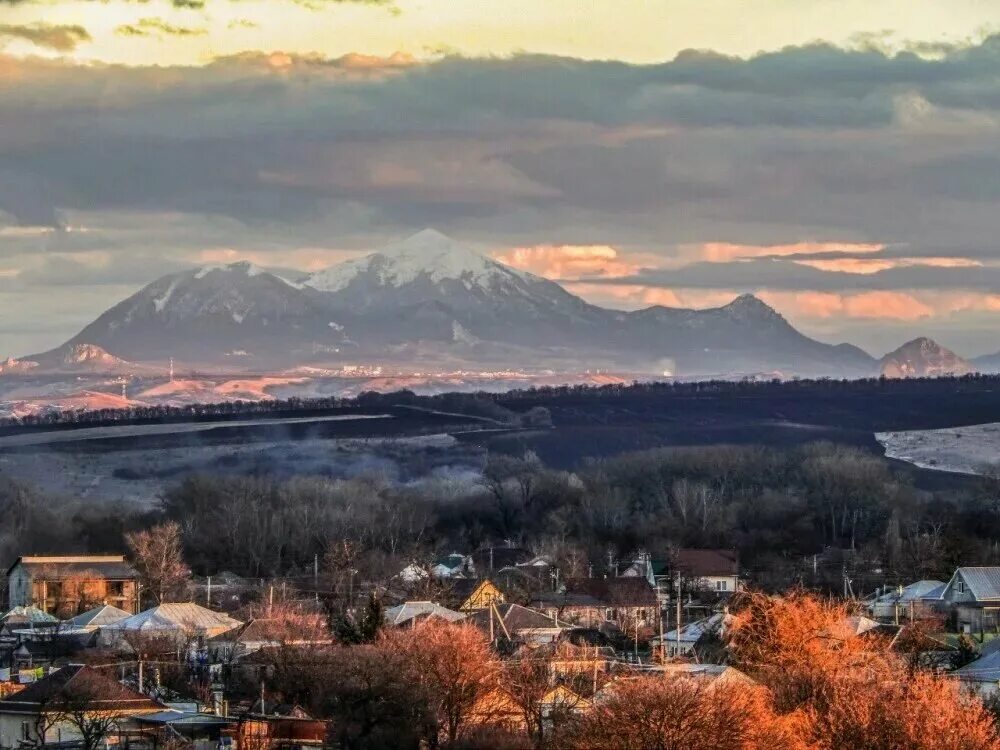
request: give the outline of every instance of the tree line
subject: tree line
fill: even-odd
[[[947,579],[957,565],[1000,564],[1000,478],[987,476],[960,489],[920,490],[907,472],[894,469],[881,457],[841,445],[815,443],[789,449],[745,445],[654,449],[591,461],[575,472],[549,468],[535,455],[490,454],[478,480],[440,478],[402,484],[374,474],[347,480],[311,477],[191,475],[169,488],[151,509],[46,496],[16,480],[0,477],[0,554],[11,561],[19,555],[57,550],[104,552],[121,548],[122,534],[166,521],[178,523],[186,559],[200,575],[229,570],[252,578],[311,574],[315,562],[348,545],[360,580],[385,581],[410,562],[427,562],[442,554],[514,543],[555,559],[566,576],[613,573],[614,563],[630,561],[640,549],[662,558],[667,550],[678,547],[734,548],[740,552],[742,566],[759,584],[776,590],[797,583],[839,592],[846,572],[865,590],[925,578]]]

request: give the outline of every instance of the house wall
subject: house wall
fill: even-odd
[[[943,595],[943,599],[947,602],[954,604],[969,602],[974,602],[975,598],[968,586],[966,585],[961,573],[957,573],[953,580],[949,583]]]
[[[80,605],[88,606],[106,603],[134,614],[138,611],[137,581],[129,579],[80,578],[67,582],[32,574],[26,566],[18,565],[12,570],[8,579],[9,607],[34,606],[52,614],[75,614]],[[56,612],[61,609],[66,611]]]
[[[35,726],[37,720],[36,716],[20,714],[0,714],[0,747],[4,750],[13,750],[22,745],[21,740],[26,739],[31,743],[37,743],[38,738]],[[44,740],[49,743],[77,741],[81,739],[80,733],[71,723],[63,721],[47,729]]]
[[[570,623],[592,628],[596,628],[607,622],[613,622],[626,621],[630,623],[637,619],[641,627],[647,627],[653,625],[659,609],[654,604],[647,607],[601,607],[569,606],[561,608],[548,607],[541,610],[548,616],[558,620],[560,624]]]
[[[31,580],[31,576],[23,566],[17,565],[10,573],[8,580],[8,601],[9,607],[28,606],[31,602],[31,595],[32,591]]]
[[[955,608],[957,630],[962,633],[995,632],[1000,628],[1000,607],[991,607],[973,606],[966,604],[958,604]]]
[[[487,608],[492,604],[501,604],[505,602],[505,596],[496,586],[489,583],[485,583],[477,588],[473,593],[460,607],[460,611],[467,612],[475,610]]]
[[[698,579],[697,584],[700,588],[706,589],[710,591],[722,593],[731,593],[739,590],[739,580],[737,576],[706,576]]]

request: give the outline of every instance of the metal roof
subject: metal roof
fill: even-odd
[[[12,624],[29,623],[54,623],[58,622],[58,618],[34,606],[16,606],[0,616],[0,623]]]
[[[167,725],[227,725],[236,723],[239,719],[218,716],[214,714],[168,710],[157,712],[134,717],[134,720],[140,723],[149,723]]]
[[[732,620],[732,616],[724,613],[717,613],[708,617],[682,626],[680,632],[680,642],[695,642],[708,632],[720,632]],[[664,642],[668,644],[677,640],[677,632],[676,628],[663,635]],[[659,637],[655,637],[651,640],[659,644]]]
[[[1000,681],[1000,651],[994,651],[954,671],[955,676],[963,680],[981,682],[995,682]]]
[[[111,625],[131,617],[131,613],[111,605],[102,605],[67,620],[65,624],[69,629],[94,629]]]
[[[977,601],[991,600],[1000,600],[1000,567],[964,567],[958,568],[955,575],[960,575]]]
[[[451,610],[429,601],[409,601],[388,609],[384,613],[386,622],[392,625],[398,625],[408,622],[417,617],[435,617],[454,622],[465,618],[465,614]]]
[[[76,694],[90,696],[92,710],[116,710],[143,711],[162,709],[163,705],[149,697],[122,685],[114,679],[93,668],[79,664],[71,664],[52,672],[47,676],[31,684],[27,688],[0,701],[0,713],[36,713],[41,706],[50,705],[56,700]]]
[[[917,601],[929,598],[929,595],[945,585],[944,582],[933,580],[922,580],[910,584],[902,588],[901,593],[898,588],[890,590],[875,599],[875,603],[891,604],[895,602],[902,602]]]
[[[195,632],[199,631],[220,632],[238,627],[243,623],[223,613],[213,611],[192,603],[167,603],[155,607],[105,627],[106,630],[121,631],[174,631]]]

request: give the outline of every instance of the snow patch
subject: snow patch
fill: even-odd
[[[457,343],[471,344],[475,343],[479,340],[473,335],[463,326],[457,321],[453,321],[452,326],[452,337],[454,342]]]
[[[162,313],[177,287],[180,281],[180,277],[178,276],[173,279],[161,297],[154,298],[153,302],[156,313]]]
[[[267,273],[266,270],[248,261],[240,261],[229,264],[211,264],[200,267],[194,275],[194,279],[200,280],[212,273],[217,271],[237,273],[241,273],[248,277],[255,277]],[[292,285],[286,279],[281,280]]]
[[[398,243],[392,244],[380,251],[362,258],[350,260],[310,276],[304,283],[320,291],[336,292],[346,288],[356,277],[373,272],[381,285],[399,288],[423,277],[434,283],[450,280],[459,280],[470,290],[476,287],[489,289],[494,282],[507,282],[534,279],[531,275],[512,269],[467,248],[435,230],[426,229]]]
[[[344,331],[344,326],[334,321],[330,321],[328,324],[329,327],[334,330],[340,332]]]

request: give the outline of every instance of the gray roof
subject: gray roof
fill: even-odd
[[[732,619],[732,615],[717,613],[705,618],[682,625],[679,640],[683,643],[697,642],[703,636],[711,632],[721,632]],[[669,645],[677,641],[677,632],[676,628],[663,635],[664,644]],[[650,640],[658,645],[660,641],[658,636]]]
[[[234,619],[223,613],[213,611],[192,603],[165,603],[106,626],[105,630],[117,631],[174,632],[181,631],[188,633],[206,631],[210,634],[226,631],[241,626],[242,622]]]
[[[953,674],[962,680],[980,682],[997,682],[1000,678],[1000,651],[995,651],[974,661],[957,670]]]
[[[991,600],[1000,600],[1000,567],[961,567],[956,571],[956,575],[960,574],[977,601]]]
[[[384,614],[386,622],[391,625],[400,625],[418,617],[434,617],[453,622],[466,618],[463,613],[451,610],[429,601],[408,601],[403,604],[387,609]]]
[[[131,613],[110,605],[103,605],[73,617],[65,622],[66,626],[71,629],[93,629],[108,626],[131,617]]]
[[[136,722],[168,725],[223,726],[236,723],[238,719],[223,717],[213,714],[165,710],[133,717]]]
[[[58,618],[34,606],[16,606],[0,616],[0,623],[12,624],[13,625],[24,623],[54,623],[58,622]]]
[[[888,591],[875,599],[875,603],[891,604],[897,602],[919,601],[929,598],[938,598],[945,585],[943,582],[935,580],[921,580],[903,587],[901,592],[895,588]]]

